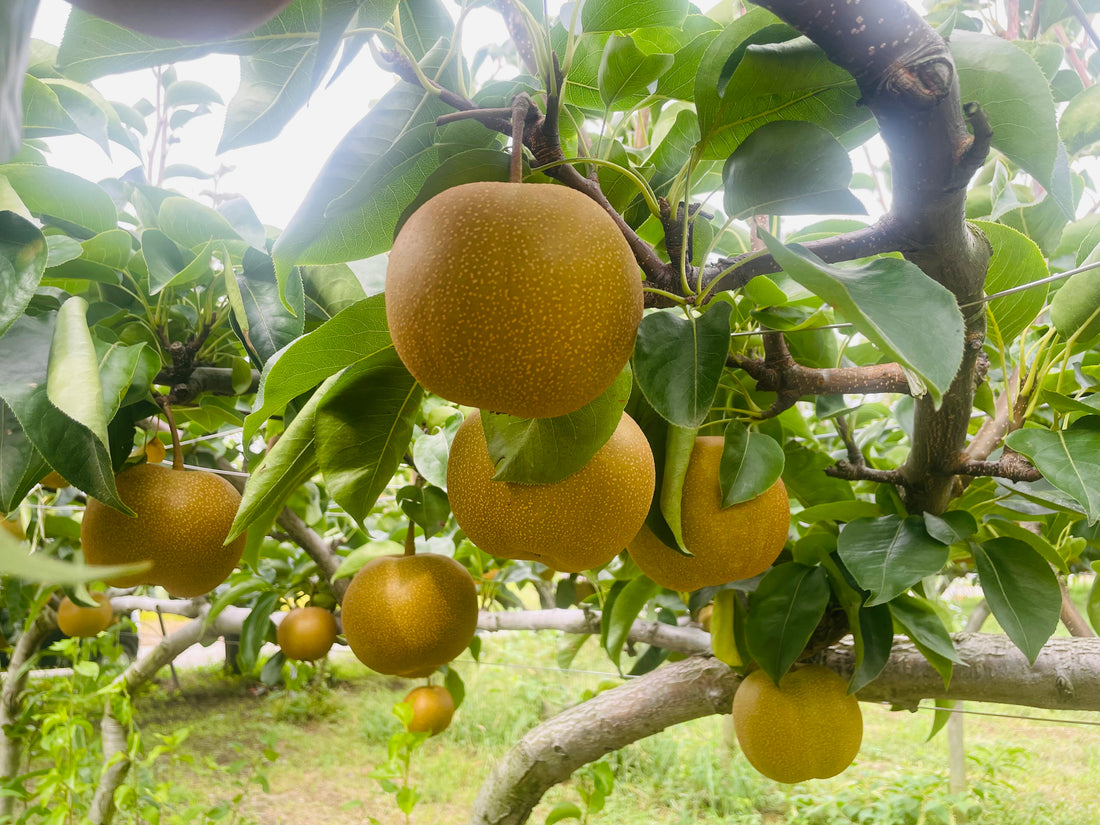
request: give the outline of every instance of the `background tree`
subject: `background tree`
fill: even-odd
[[[141,460],[159,413],[193,440],[188,461],[248,478],[233,533],[249,532],[241,566],[205,605],[161,605],[200,617],[155,663],[210,632],[241,630],[241,663],[250,670],[283,602],[335,604],[358,566],[400,545],[454,556],[483,580],[483,629],[551,627],[598,635],[614,665],[639,677],[532,730],[486,781],[473,821],[522,823],[544,790],[603,753],[690,717],[727,711],[741,675],[752,665],[777,678],[797,661],[820,660],[844,674],[859,697],[911,704],[928,696],[1100,710],[1097,641],[1048,642],[1059,618],[1085,632],[1059,580],[1096,559],[1097,454],[1098,200],[1089,172],[1100,121],[1092,80],[1096,38],[1081,4],[946,2],[921,15],[904,1],[772,3],[703,12],[685,2],[585,2],[548,21],[537,3],[493,3],[510,26],[518,75],[484,81],[459,47],[468,12],[431,0],[356,3],[298,0],[251,32],[198,42],[158,41],[75,9],[57,52],[27,39],[34,2],[5,5],[8,65],[0,101],[9,129],[0,145],[0,418],[0,508],[31,529],[32,559],[12,556],[10,572],[62,584],[42,560],[79,555],[71,522],[28,505],[78,503],[84,494],[119,507],[113,475]],[[587,574],[599,611],[515,612],[525,586],[548,596],[542,564],[497,560],[470,544],[450,518],[444,466],[462,411],[422,390],[394,353],[381,295],[367,295],[350,262],[379,260],[410,213],[433,195],[460,183],[521,179],[576,188],[612,216],[645,275],[646,306],[624,391],[585,407],[584,427],[555,428],[553,422],[500,422],[496,450],[514,481],[543,481],[552,459],[580,467],[603,443],[558,433],[604,431],[628,409],[648,437],[659,480],[647,525],[674,543],[687,458],[696,433],[724,436],[721,487],[726,503],[751,499],[782,477],[792,501],[791,540],[763,576],[684,594],[661,590],[625,555]],[[49,166],[42,139],[71,132],[138,151],[146,114],[102,99],[89,83],[101,75],[222,52],[241,55],[242,87],[227,107],[222,150],[268,140],[365,45],[399,78],[339,144],[286,229],[266,228],[240,198],[209,207],[164,188],[164,154],[119,179],[93,183]],[[936,584],[975,574],[1008,638],[948,634]],[[28,656],[53,620],[46,589],[5,581],[11,635]],[[678,623],[722,592],[721,660],[701,655],[666,665],[670,652],[706,653],[706,635]],[[195,116],[216,100],[161,70],[163,98]],[[98,799],[112,800],[120,764],[111,745]],[[8,677],[3,712],[18,716],[19,680]],[[578,587],[576,576],[557,577],[556,597],[564,607]],[[83,492],[39,486],[52,469]],[[18,736],[8,735],[7,777],[16,775]],[[124,671],[132,686],[156,671],[149,664]],[[278,655],[263,666],[273,680],[285,665]],[[154,107],[158,140],[168,113]],[[851,157],[871,160],[854,176]]]

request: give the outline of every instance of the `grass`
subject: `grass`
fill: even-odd
[[[390,709],[416,683],[371,674],[346,653],[334,657],[328,686],[289,695],[284,691],[265,693],[250,682],[222,677],[216,669],[183,672],[183,692],[173,695],[162,689],[137,701],[138,721],[147,735],[189,726],[191,734],[176,753],[179,758],[158,768],[183,798],[220,802],[249,785],[241,811],[247,818],[270,825],[322,822],[332,825],[363,825],[373,817],[386,825],[406,822],[393,800],[369,774],[386,759],[387,739],[399,726]],[[944,733],[927,742],[932,712],[899,712],[864,704],[865,741],[856,765],[835,779],[783,786],[759,777],[739,754],[727,719],[713,716],[677,727],[607,757],[616,783],[604,809],[589,822],[622,825],[861,823],[912,825],[950,822],[952,800],[947,791],[947,741]],[[410,781],[422,794],[410,820],[421,825],[465,823],[477,790],[492,765],[523,733],[611,678],[595,642],[586,645],[573,667],[593,674],[553,669],[556,634],[487,635],[479,665],[466,658],[457,664],[468,694],[451,727],[414,754]],[[1100,774],[1100,736],[1096,727],[968,715],[965,725],[968,763],[970,824],[984,825],[1092,825],[1099,796],[1094,778]],[[530,821],[541,824],[557,802],[579,802],[585,771],[547,794]],[[1100,721],[1100,715],[969,705],[972,709],[1045,719]],[[270,793],[251,781],[266,741],[274,741],[279,758],[264,769]]]

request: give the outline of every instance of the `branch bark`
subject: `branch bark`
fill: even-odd
[[[533,808],[549,788],[561,782],[580,766],[672,725],[713,714],[728,713],[740,677],[723,663],[708,656],[696,656],[666,666],[598,695],[535,727],[498,762],[478,793],[470,821],[473,825],[519,825],[527,821]],[[989,701],[1048,708],[1100,710],[1100,639],[1051,639],[1032,668],[1006,637],[986,634],[956,634],[955,644],[966,664],[956,666],[949,690],[916,647],[898,639],[884,673],[858,694],[861,700],[913,707],[923,698]],[[851,675],[855,651],[850,639],[821,655],[821,662],[846,676]]]

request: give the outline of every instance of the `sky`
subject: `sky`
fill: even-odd
[[[377,100],[395,83],[394,76],[377,67],[366,49],[330,87],[322,88],[273,141],[215,155],[224,117],[224,107],[216,107],[213,114],[193,121],[178,132],[181,142],[174,146],[168,163],[190,164],[213,173],[222,163],[235,169],[223,177],[219,191],[241,193],[250,201],[263,223],[285,228],[326,159],[342,137],[366,113],[366,108],[348,105],[348,100]],[[87,137],[50,138],[50,164],[93,180],[120,175],[140,162],[131,152],[112,142],[110,158]],[[239,85],[239,57],[213,54],[203,59],[176,64],[179,78],[203,82],[217,90],[227,104]],[[97,79],[92,85],[108,99],[132,105],[143,97],[153,99],[155,88],[152,69]],[[71,6],[62,0],[42,0],[32,35],[53,44],[60,43]],[[499,16],[487,9],[472,11],[465,46],[471,54],[481,42],[501,42],[508,36]],[[210,186],[209,181],[199,182],[177,177],[166,184],[193,197]]]

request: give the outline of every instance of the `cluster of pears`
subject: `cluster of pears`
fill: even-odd
[[[449,188],[417,209],[401,229],[390,256],[386,280],[386,312],[395,349],[414,377],[429,390],[455,403],[525,418],[553,418],[573,413],[605,392],[631,356],[642,309],[641,277],[635,258],[613,219],[590,198],[564,186],[482,182]],[[652,454],[638,426],[625,414],[610,439],[580,471],[555,484],[534,485],[495,481],[479,413],[467,417],[455,437],[448,466],[447,490],[456,521],[470,539],[488,553],[504,558],[537,560],[555,569],[574,572],[604,564],[621,550],[642,525],[656,483]]]
[[[483,182],[457,186],[433,197],[413,213],[396,238],[386,275],[386,312],[395,349],[413,376],[427,389],[453,402],[522,418],[553,418],[573,413],[605,392],[630,358],[642,312],[641,281],[637,263],[616,222],[590,198],[563,186]],[[644,526],[656,483],[653,456],[643,432],[625,413],[611,437],[580,471],[554,484],[531,484],[497,481],[479,413],[467,417],[453,439],[447,473],[447,491],[456,522],[476,546],[497,557],[537,561],[562,572],[577,572],[605,564],[627,546],[641,569],[664,587],[684,591],[757,575],[772,563],[786,542],[789,512],[782,481],[753,501],[723,509],[718,481],[721,438],[699,438],[693,451],[683,494],[683,534],[688,556],[669,547]]]

